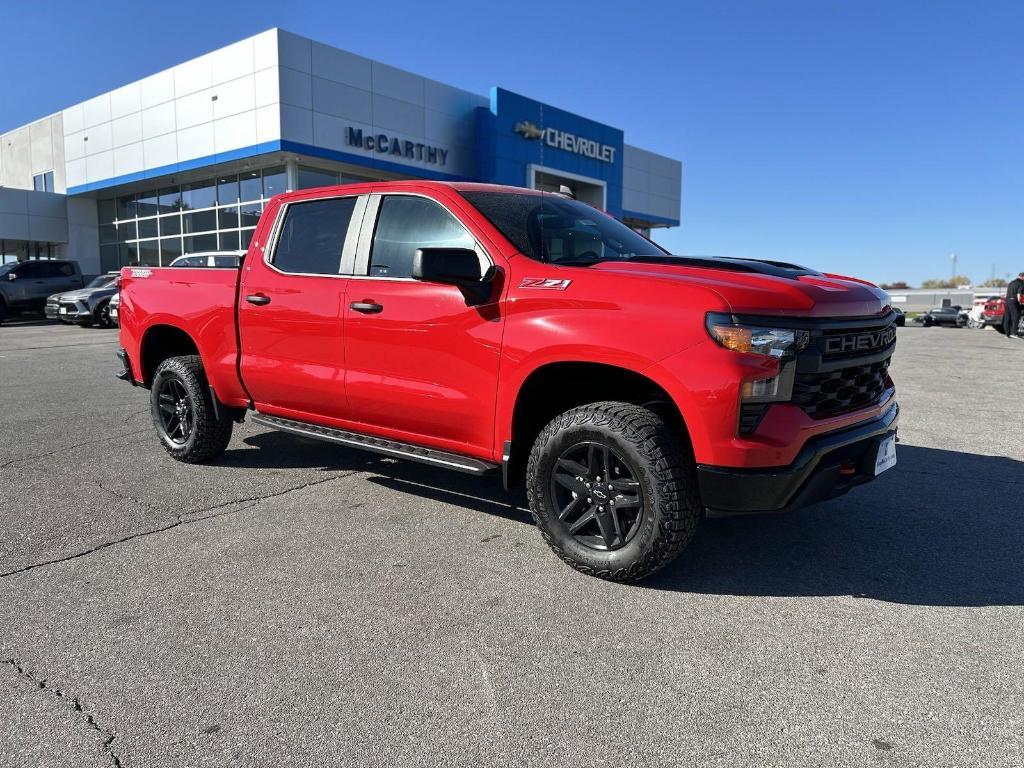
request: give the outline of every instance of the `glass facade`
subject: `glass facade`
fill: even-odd
[[[106,271],[132,265],[165,266],[179,256],[200,251],[239,250],[247,248],[266,201],[275,194],[286,191],[286,174],[283,165],[224,175],[185,184],[156,188],[142,192],[98,201],[98,209],[101,270]]]
[[[276,166],[221,175],[179,185],[165,186],[130,195],[98,200],[98,210],[101,268],[104,272],[132,265],[165,266],[179,256],[203,251],[244,250],[248,247],[265,204],[273,196],[288,190],[285,166]],[[341,176],[337,172],[304,166],[298,166],[298,189],[366,181],[370,179]]]

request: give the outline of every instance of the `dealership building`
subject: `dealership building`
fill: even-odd
[[[46,258],[75,258],[89,275],[131,264],[160,265],[188,252],[245,249],[266,201],[279,192],[337,183],[405,178],[480,181],[566,191],[643,231],[680,224],[681,162],[625,143],[623,131],[498,87],[483,97],[276,28],[77,104],[0,136],[0,256],[4,261]]]

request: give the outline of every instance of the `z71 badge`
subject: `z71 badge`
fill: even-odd
[[[533,288],[559,290],[564,290],[573,282],[569,279],[535,278],[523,278],[519,286],[521,288]]]

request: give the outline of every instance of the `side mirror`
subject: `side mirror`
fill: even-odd
[[[472,286],[485,281],[485,275],[481,270],[480,260],[475,250],[458,248],[421,248],[416,251],[412,264],[411,274],[414,279],[461,286]]]

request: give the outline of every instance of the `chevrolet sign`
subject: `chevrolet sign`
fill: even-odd
[[[542,128],[528,121],[522,121],[515,124],[513,131],[528,140],[542,139],[546,145],[586,157],[609,163],[614,163],[616,148],[587,138],[577,136],[571,133],[553,128]]]

